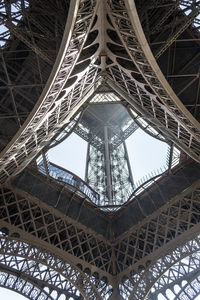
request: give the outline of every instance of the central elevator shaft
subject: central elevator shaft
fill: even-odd
[[[107,126],[106,126],[104,126],[104,142],[105,160],[105,176],[106,186],[107,196],[109,203],[111,203],[113,198],[112,187],[111,167],[110,153],[109,148],[108,128]]]
[[[88,142],[88,147],[86,163],[86,169],[85,180],[100,196],[99,205],[113,206],[120,205],[127,201],[134,190],[134,183],[125,141],[128,136],[137,129],[137,126],[127,112],[126,108],[119,104],[102,104],[98,105],[91,105],[85,112],[76,131],[76,132]]]

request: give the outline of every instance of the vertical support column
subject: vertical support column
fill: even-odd
[[[107,196],[110,203],[111,205],[112,203],[112,188],[111,171],[111,164],[110,157],[109,146],[108,131],[108,127],[106,126],[104,126],[104,140],[105,158],[105,164],[106,182]]]
[[[118,284],[117,285],[115,281],[112,286],[113,286],[113,293],[111,297],[110,296],[110,300],[124,300],[120,294]]]
[[[105,158],[105,168],[106,180],[107,196],[110,204],[112,204],[112,189],[111,172],[111,165],[109,149],[109,144],[108,131],[108,127],[106,126],[104,126],[104,140]]]
[[[46,154],[43,150],[42,152],[42,157],[45,171],[48,178],[49,180],[49,169],[47,160],[46,155]]]
[[[105,155],[104,146],[103,149],[99,149],[95,147],[89,143],[88,146],[87,156],[86,161],[86,165],[85,180],[100,196],[100,202],[99,204],[103,205],[108,204],[108,200],[106,188],[106,184],[105,163]]]
[[[125,152],[125,157],[126,159],[129,172],[129,179],[132,185],[133,187],[134,185],[134,180],[133,179],[131,167],[128,153],[126,145],[126,144],[125,140],[123,143]]]
[[[116,205],[120,205],[124,203],[132,193],[134,189],[133,179],[130,164],[128,155],[125,143],[123,140],[122,143],[117,147],[110,151],[112,176],[112,188],[113,198]]]
[[[88,143],[87,148],[86,164],[85,171],[85,181],[88,182],[88,169],[90,158],[90,154],[89,156],[90,152],[90,143]]]

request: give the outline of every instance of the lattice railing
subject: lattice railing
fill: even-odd
[[[48,175],[44,167],[44,165],[43,160],[42,162],[38,164],[38,170],[42,173],[53,178],[63,184],[67,184],[72,186],[76,188],[79,191],[83,192],[85,196],[86,196],[88,200],[97,205],[100,206],[100,199],[99,194],[92,189],[88,184],[79,177],[71,172],[60,167],[50,162],[48,162]]]

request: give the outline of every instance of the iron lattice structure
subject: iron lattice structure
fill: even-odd
[[[126,110],[123,106],[115,103],[117,99],[116,95],[109,93],[100,94],[98,92],[92,100],[98,100],[98,105],[90,105],[84,113],[80,122],[74,131],[88,142],[88,146],[86,162],[86,181],[99,195],[99,201],[98,205],[105,206],[111,206],[121,205],[126,202],[134,190],[134,183],[126,145],[125,141],[138,127]],[[112,104],[106,103],[107,99],[111,99]],[[107,104],[100,104],[104,102]]]
[[[165,299],[182,299],[193,300],[200,293],[199,276],[200,175],[200,126],[199,25],[199,0],[167,0],[78,0],[74,1],[2,0],[0,4],[1,29],[0,34],[0,91],[1,95],[0,158],[0,285],[16,291],[31,299],[117,299],[158,299],[159,294]],[[152,136],[169,144],[168,168],[163,174],[159,174],[136,188],[133,183],[124,140],[139,126]],[[87,183],[70,172],[48,162],[45,154],[48,149],[58,144],[75,131],[89,143],[88,158]],[[121,111],[95,124],[100,108],[119,107],[129,115],[128,119],[121,117]],[[176,150],[181,152],[181,162],[174,168]],[[43,159],[38,168],[34,160],[41,155]],[[101,210],[102,198],[108,208]],[[128,197],[130,188],[132,193],[126,203],[122,197]],[[96,130],[100,123],[104,124],[101,129]],[[108,210],[113,204],[117,209]]]

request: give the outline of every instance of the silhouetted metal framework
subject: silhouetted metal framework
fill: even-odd
[[[119,104],[115,104],[115,101],[120,101],[116,96],[110,93],[103,93],[97,93],[93,99],[93,104],[97,97],[98,100],[98,105],[90,105],[83,114],[80,122],[74,131],[88,142],[88,149],[87,150],[85,180],[95,191],[99,193],[99,205],[109,206],[120,205],[127,201],[129,197],[134,191],[134,183],[127,150],[125,140],[129,136],[138,128],[138,126],[131,117],[123,106]],[[112,104],[106,103],[107,99],[111,99]],[[101,104],[101,100],[105,104]]]
[[[200,293],[199,282],[200,176],[200,101],[199,50],[200,4],[198,0],[75,0],[43,0],[1,0],[0,5],[0,81],[0,183],[0,285],[16,291],[32,299],[138,299],[157,299],[160,294],[166,299],[194,299]],[[87,123],[83,116],[99,105],[123,105],[133,119],[133,123],[155,137],[168,143],[170,147],[167,171],[161,176],[153,178],[134,191],[128,201],[121,206],[119,195],[116,203],[118,210],[105,211],[99,208],[97,191],[71,173],[48,162],[44,153],[50,148],[58,144],[74,131],[90,142],[90,159],[94,148],[100,145],[93,139],[98,134],[90,129],[91,137],[87,136]],[[112,142],[122,148],[122,160],[125,156],[124,139],[130,134],[126,131]],[[175,148],[181,151],[181,162],[173,169]],[[41,155],[44,159],[39,169],[33,159]],[[124,182],[132,182],[130,172]],[[127,164],[126,160],[119,163],[118,174],[123,163]],[[118,125],[121,126],[119,114],[117,115]],[[117,181],[116,192],[121,187]],[[113,147],[112,156],[117,150]],[[130,126],[130,132],[136,128]],[[104,143],[106,133],[104,128]]]

